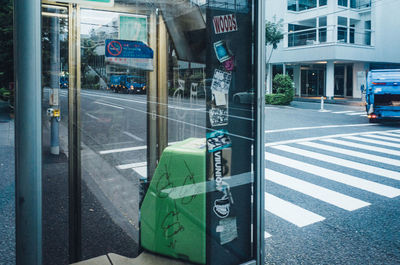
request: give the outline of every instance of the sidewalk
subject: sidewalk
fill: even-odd
[[[324,97],[324,103],[327,104],[338,104],[356,106],[364,106],[364,101],[363,103],[362,99],[352,98],[348,98],[336,97],[333,99],[326,99],[326,97]],[[311,102],[320,103],[321,101],[321,97],[296,97],[295,96],[294,101],[307,102]]]
[[[10,119],[9,114],[8,103],[0,100],[0,239],[0,264],[15,264],[15,213],[14,192],[15,186],[14,175],[15,177],[14,168],[14,120]]]

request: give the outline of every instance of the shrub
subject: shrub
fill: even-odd
[[[278,74],[274,77],[273,82],[273,94],[269,94],[265,95],[265,100],[266,104],[279,105],[289,105],[290,103],[293,99],[294,95],[293,84],[291,79],[288,75]]]

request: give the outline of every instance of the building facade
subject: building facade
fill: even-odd
[[[338,97],[361,98],[362,94],[360,88],[365,82],[366,75],[369,70],[385,68],[400,68],[400,51],[394,43],[399,43],[400,39],[398,32],[400,21],[397,16],[397,11],[400,7],[400,1],[386,0],[285,0],[279,1],[267,0],[266,20],[281,23],[284,36],[277,49],[272,51],[272,47],[267,47],[267,91],[272,92],[272,80],[275,74],[286,73],[292,77],[297,97],[316,97],[325,96],[329,98]]]

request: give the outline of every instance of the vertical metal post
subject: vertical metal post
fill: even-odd
[[[265,48],[266,50],[265,41],[265,0],[254,1],[256,6],[255,41],[255,56],[256,74],[257,98],[256,107],[257,105],[256,114],[256,142],[255,151],[256,149],[255,160],[256,164],[255,169],[255,187],[256,193],[255,195],[256,219],[254,232],[255,234],[253,238],[256,239],[255,250],[255,255],[258,265],[264,264],[264,243],[264,222],[265,224],[264,215],[264,198],[265,198],[264,194],[265,186],[264,182],[265,168],[264,164],[265,148],[264,138],[265,132],[264,124],[265,122],[265,87],[264,83],[265,77]]]
[[[59,21],[59,17],[54,17],[50,19],[52,20],[51,25],[50,31],[51,35],[51,50],[50,59],[51,57],[50,65],[51,63],[50,87],[53,97],[53,102],[51,103],[55,109],[59,110],[59,93],[60,55]],[[59,117],[54,117],[54,115],[51,119],[51,138],[50,153],[54,155],[59,155]],[[53,11],[57,14],[58,10],[57,9]]]
[[[16,119],[15,117],[16,179],[15,197],[16,205],[16,264],[23,264],[38,265],[42,263],[42,175],[41,106],[41,0],[14,0],[14,52],[16,91],[15,98],[16,104],[15,109]]]
[[[68,145],[69,151],[69,261],[72,263],[79,261],[81,257],[81,163],[80,140],[80,89],[81,85],[80,50],[80,14],[79,7],[75,4],[69,6],[69,74],[69,85],[68,102],[69,114],[68,135],[69,141]]]

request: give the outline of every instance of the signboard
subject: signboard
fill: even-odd
[[[132,16],[120,15],[119,18],[119,39],[138,41],[141,41],[145,43],[148,43],[147,35],[147,17],[145,16],[137,16],[139,15]]]
[[[105,42],[105,59],[107,63],[111,63],[134,68],[139,69],[153,71],[153,50],[141,41],[115,40],[111,39],[107,39]]]
[[[224,33],[236,31],[238,30],[237,24],[236,17],[234,14],[230,14],[228,15],[216,16],[213,18],[213,22],[215,33],[215,34],[219,34]]]
[[[114,6],[114,0],[60,0],[62,1],[56,0],[49,0],[52,2],[59,2],[72,3],[79,4],[83,6],[98,7],[109,7]]]

